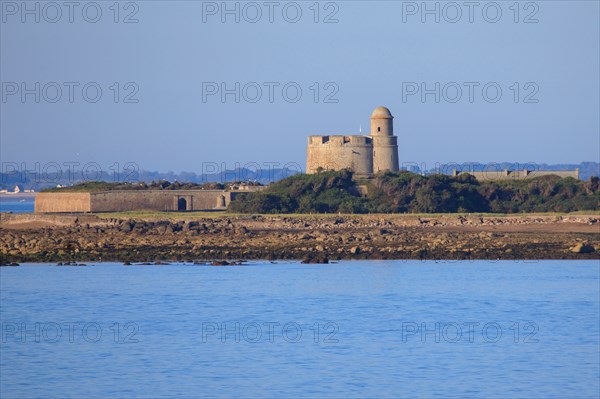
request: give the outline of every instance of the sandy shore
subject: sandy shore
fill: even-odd
[[[289,216],[217,214],[213,215],[175,214],[146,216],[116,215],[62,215],[2,214],[0,218],[0,248],[3,262],[46,261],[130,261],[248,259],[305,259],[312,262],[341,259],[600,259],[600,215],[463,216],[459,215],[414,216],[408,215],[297,215]]]

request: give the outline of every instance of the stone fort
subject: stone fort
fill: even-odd
[[[369,178],[379,171],[399,171],[399,166],[397,138],[393,133],[393,116],[388,108],[381,106],[375,109],[371,115],[370,135],[313,135],[308,137],[306,173],[313,174],[321,170],[339,170],[347,168],[353,170],[356,177],[363,178]]]
[[[349,169],[353,171],[356,178],[371,178],[375,174],[381,171],[399,171],[399,164],[397,139],[393,131],[393,117],[389,109],[383,106],[379,106],[371,113],[370,135],[310,135],[308,139],[306,173],[311,174],[317,173],[321,170],[334,170]],[[472,174],[478,181],[488,180],[531,179],[551,175],[563,178],[568,177],[579,179],[579,170],[524,170],[519,171],[502,170],[460,172],[456,170],[452,171],[454,176],[463,173]]]

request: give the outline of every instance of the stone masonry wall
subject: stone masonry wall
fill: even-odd
[[[45,193],[41,192],[36,195],[34,207],[35,213],[55,213],[60,212],[64,213],[73,212],[91,212],[90,193]]]
[[[91,202],[91,207],[93,212],[112,212],[138,210],[150,210],[177,211],[180,198],[185,200],[185,210],[192,210],[197,211],[202,210],[225,209],[229,204],[231,200],[231,193],[219,190],[167,190],[161,191],[154,190],[150,191],[112,191],[96,193],[92,193]],[[224,197],[222,203],[217,203],[220,196]]]
[[[373,136],[373,173],[386,170],[393,171],[399,171],[399,166],[397,136]]]
[[[371,176],[373,169],[373,148],[371,138],[364,136],[310,136],[307,151],[307,162],[306,173],[316,173],[319,167],[328,170],[340,170],[346,168],[352,169],[357,177],[367,177]]]
[[[117,191],[94,192],[80,193],[38,193],[35,202],[35,213],[56,213],[107,212],[114,212],[143,210],[176,211],[183,205],[183,210],[193,211],[214,210],[225,210],[237,193],[219,190],[166,190],[128,191]]]

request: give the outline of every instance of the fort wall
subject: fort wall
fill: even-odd
[[[147,191],[111,191],[95,193],[91,193],[91,208],[93,212],[111,212],[141,210],[184,211],[192,211],[226,209],[231,200],[230,192],[218,190],[165,190],[163,191],[153,190]]]
[[[390,113],[389,117],[385,116],[381,117],[382,116],[372,115],[370,122],[371,122],[371,136],[380,135],[393,136],[393,118]]]
[[[399,171],[399,166],[397,136],[373,136],[373,173],[386,170],[393,171]]]
[[[90,212],[91,210],[90,192],[74,193],[47,193],[41,192],[36,195],[34,206],[35,213],[47,213],[70,212]]]
[[[573,170],[513,170],[493,170],[472,172],[474,171],[461,172],[453,171],[453,175],[455,176],[459,174],[467,173],[473,176],[479,181],[492,180],[504,180],[527,179],[531,179],[543,176],[557,176],[562,178],[571,177],[575,179],[579,179],[579,169]]]
[[[339,170],[347,168],[352,169],[357,177],[371,177],[373,168],[373,152],[372,139],[367,136],[354,135],[348,136],[336,136],[309,136],[308,140],[307,157],[307,164],[306,169],[307,173],[317,173],[318,169],[322,168],[326,170]]]
[[[172,211],[192,211],[225,210],[238,193],[223,190],[120,190],[111,191],[79,193],[60,193],[54,192],[37,194],[35,205],[35,213],[106,212],[115,212],[145,210]]]

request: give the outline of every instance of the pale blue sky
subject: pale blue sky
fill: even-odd
[[[519,2],[519,23],[515,23],[514,1],[497,2],[503,14],[497,23],[486,22],[496,15],[493,6],[483,15],[484,2],[475,8],[471,24],[466,6],[458,23],[449,23],[457,11],[440,2],[440,23],[435,23],[431,14],[423,24],[419,11],[411,15],[422,2],[364,1],[320,2],[319,23],[314,23],[314,1],[298,2],[303,14],[298,23],[287,22],[281,12],[286,1],[275,5],[273,24],[261,0],[262,18],[255,23],[245,22],[255,16],[255,9],[240,1],[241,21],[235,24],[233,15],[208,15],[216,3],[195,1],[155,1],[121,2],[120,21],[134,11],[138,23],[114,23],[113,1],[99,1],[103,13],[97,24],[84,21],[81,6],[74,11],[72,24],[65,6],[61,20],[53,24],[43,20],[54,18],[56,9],[40,10],[40,23],[33,22],[34,15],[22,15],[21,2],[2,2],[1,45],[1,79],[3,83],[0,154],[3,162],[98,162],[104,169],[115,162],[135,162],[144,169],[202,172],[202,162],[224,162],[229,167],[250,162],[296,162],[304,166],[307,136],[311,134],[357,134],[361,124],[366,133],[371,110],[379,105],[388,105],[395,117],[395,131],[399,138],[401,162],[426,163],[428,167],[436,162],[497,161],[564,163],[600,160],[599,91],[599,3],[595,1],[555,1]],[[254,81],[263,87],[262,99],[254,103],[228,95],[224,104],[216,94],[203,99],[203,82],[226,83],[229,87]],[[437,104],[432,93],[422,103],[419,94],[402,99],[408,81],[432,87],[456,81],[464,89],[462,98],[454,104],[442,98]],[[62,96],[55,104],[47,101],[56,95],[51,84],[36,104],[31,93],[23,104],[12,82],[33,87],[35,83],[57,82],[63,86]],[[96,104],[84,101],[80,89],[88,82],[97,82],[104,94]],[[280,89],[288,82],[296,82],[304,93],[297,103],[286,102]],[[502,89],[502,97],[495,103],[484,100],[481,88],[492,81]],[[122,98],[136,86],[124,87],[127,82],[136,83],[138,103],[124,103]],[[478,82],[472,104],[464,82]],[[71,104],[65,82],[78,82]],[[323,103],[324,96],[337,88],[336,103]],[[269,103],[266,82],[279,82]],[[113,102],[114,82],[120,82],[119,103]],[[314,102],[314,81],[320,83],[319,103]],[[333,11],[337,23],[323,23],[323,19]],[[526,96],[535,91],[536,104],[524,102]],[[515,81],[520,84],[518,103],[514,103]],[[454,84],[447,86],[447,97],[455,97]],[[286,18],[294,18],[295,6],[288,6]],[[254,87],[247,86],[247,98],[255,96]],[[95,10],[88,8],[86,16],[93,19]],[[528,16],[538,23],[523,23]]]

